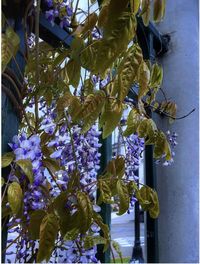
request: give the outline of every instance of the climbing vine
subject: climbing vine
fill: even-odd
[[[2,180],[3,191],[2,196],[3,219],[10,219],[7,224],[10,233],[17,234],[15,239],[11,240],[6,249],[7,255],[15,254],[17,262],[40,262],[44,261],[73,263],[77,262],[82,263],[98,262],[96,255],[96,245],[104,244],[104,251],[110,247],[111,241],[108,226],[104,224],[99,212],[101,203],[112,204],[115,197],[118,197],[119,208],[118,215],[125,214],[137,199],[142,208],[148,212],[153,219],[159,216],[159,203],[156,191],[146,185],[138,184],[136,173],[145,145],[154,145],[154,159],[170,165],[174,155],[173,149],[176,145],[176,134],[163,133],[148,114],[150,109],[168,117],[171,123],[176,119],[176,105],[173,101],[165,100],[161,102],[156,99],[162,85],[163,73],[161,65],[144,60],[141,48],[137,41],[137,18],[142,17],[144,25],[148,26],[152,7],[153,19],[156,23],[163,19],[165,11],[165,0],[108,0],[100,1],[97,9],[92,11],[96,1],[85,1],[88,6],[87,12],[79,8],[79,1],[53,0],[38,1],[27,6],[26,17],[35,16],[35,35],[29,34],[27,41],[28,55],[24,78],[22,102],[18,108],[22,117],[19,134],[14,136],[9,144],[11,151],[2,156],[2,168],[10,166],[10,172],[7,178]],[[69,49],[61,42],[58,49],[39,39],[39,17],[41,11],[53,27],[56,23],[74,38]],[[4,76],[10,62],[19,50],[20,39],[7,18],[3,15],[2,52],[2,69]],[[111,135],[115,128],[119,130],[125,150],[125,155],[115,155],[100,174],[100,136],[104,139]],[[136,88],[135,100],[126,100],[129,92],[132,87]],[[12,244],[16,244],[16,252],[8,251]],[[113,249],[118,247],[113,243]],[[124,116],[125,111],[129,116]]]

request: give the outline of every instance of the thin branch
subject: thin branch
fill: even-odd
[[[41,0],[37,0],[36,14],[35,31],[36,39],[35,37],[36,49],[36,82],[37,87],[39,87],[39,80],[40,76],[39,69],[39,22],[40,8]],[[35,101],[35,128],[37,132],[39,120],[38,98],[37,93],[34,97]]]

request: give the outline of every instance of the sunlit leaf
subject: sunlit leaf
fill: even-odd
[[[2,65],[2,72],[4,71],[7,65],[10,61],[13,55],[14,56],[15,56],[19,47],[20,41],[20,40],[19,36],[15,33],[12,27],[7,27],[6,32],[1,34],[1,47]]]
[[[98,182],[97,186],[98,186],[100,194],[100,196],[98,200],[99,205],[101,202],[108,203],[112,203],[111,196],[111,191],[109,186],[107,182],[104,180],[99,179]]]
[[[148,83],[149,85],[150,75],[150,71],[146,63],[143,61],[140,65],[138,73],[139,89],[138,93],[138,97],[139,99],[147,94],[149,90]]]
[[[110,234],[109,230],[108,225],[104,224],[103,221],[102,217],[98,214],[95,212],[93,212],[93,216],[94,222],[96,222],[99,227],[101,228],[102,236],[104,237],[105,241],[105,243],[103,251],[104,253],[107,250],[110,244]]]
[[[135,108],[133,108],[129,113],[127,120],[127,127],[125,131],[123,133],[124,136],[128,136],[136,132],[141,119],[141,117],[137,109]]]
[[[154,0],[153,16],[154,21],[156,22],[160,22],[162,19],[165,13],[165,0]]]
[[[123,110],[122,104],[120,103],[109,101],[107,101],[105,106],[100,119],[100,124],[104,125],[103,126],[103,133],[102,137],[105,138],[111,134],[118,124],[121,118]]]
[[[106,242],[105,238],[104,238],[101,236],[91,236],[87,235],[84,240],[84,248],[87,250],[95,246],[95,245],[102,244],[106,244]]]
[[[117,187],[117,192],[119,196],[120,201],[119,208],[119,212],[116,214],[120,215],[124,214],[128,209],[129,207],[130,197],[129,199],[129,194],[127,186],[122,182],[124,181],[118,180],[117,182],[116,189]]]
[[[1,163],[2,168],[9,166],[14,159],[14,153],[13,152],[9,152],[7,153],[6,153],[2,156]]]
[[[44,217],[40,226],[40,235],[39,248],[37,256],[37,262],[39,262],[39,263],[45,260],[48,262],[48,260],[49,260],[53,250],[58,231],[58,226],[57,217],[53,214],[49,214]]]
[[[24,160],[20,160],[16,161],[16,164],[21,168],[28,178],[31,184],[33,181],[33,170],[32,163],[31,161],[27,159],[22,159]]]
[[[80,75],[81,67],[78,61],[76,60],[70,59],[67,64],[66,66],[67,68],[67,72],[69,79],[69,84],[73,85],[76,88],[78,86],[80,79]]]
[[[9,185],[7,193],[8,197],[8,201],[13,213],[13,214],[17,214],[21,208],[23,195],[22,192],[21,186],[16,182],[13,182]]]
[[[145,26],[148,26],[150,19],[150,0],[142,0],[142,10],[140,15],[142,15],[143,22]]]
[[[92,207],[91,202],[87,194],[83,192],[79,191],[77,194],[77,200],[79,212],[81,217],[82,221],[80,228],[80,231],[83,235],[88,230],[92,222]]]

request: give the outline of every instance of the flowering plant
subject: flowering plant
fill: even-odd
[[[99,262],[95,256],[97,244],[104,244],[104,251],[110,247],[110,237],[108,227],[98,213],[102,203],[112,204],[114,197],[118,196],[119,206],[118,216],[126,213],[131,205],[137,199],[144,210],[148,211],[151,217],[157,218],[159,214],[159,205],[156,191],[145,185],[139,186],[135,173],[138,168],[140,156],[144,149],[144,145],[154,145],[154,158],[158,160],[164,159],[167,164],[172,161],[172,153],[170,145],[175,146],[176,134],[169,139],[147,114],[147,109],[165,114],[173,121],[176,115],[176,104],[170,101],[158,102],[156,96],[161,88],[163,73],[161,65],[144,60],[141,48],[136,40],[137,17],[141,16],[145,25],[148,25],[150,17],[150,1],[104,0],[96,11],[92,12],[81,11],[77,2],[76,6],[72,6],[72,1],[44,0],[47,7],[45,15],[52,25],[58,22],[61,28],[68,28],[74,38],[70,49],[63,47],[53,48],[43,41],[39,41],[39,22],[40,1],[34,6],[36,26],[35,36],[29,48],[29,57],[26,67],[24,83],[26,84],[27,90],[23,103],[25,109],[19,135],[14,137],[9,144],[12,151],[2,157],[2,167],[10,166],[10,172],[7,179],[3,181],[3,218],[9,217],[8,230],[19,234],[11,241],[7,248],[16,242],[16,261],[23,262],[58,261],[72,263]],[[126,151],[124,155],[113,157],[97,177],[100,166],[100,147],[99,137],[106,138],[117,128],[121,134]],[[9,25],[2,37],[3,71],[16,53],[19,45],[19,38]],[[160,21],[164,15],[164,0],[154,0],[154,21]],[[134,101],[126,100],[129,91],[134,85],[139,90]],[[122,117],[125,109],[129,111],[127,121]],[[84,21],[79,21],[79,12],[85,15]],[[7,250],[7,255],[13,254]]]

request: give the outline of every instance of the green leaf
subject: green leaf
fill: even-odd
[[[80,100],[75,96],[74,95],[71,99],[70,105],[69,106],[68,111],[71,117],[73,122],[76,123],[82,116],[82,106]]]
[[[5,34],[3,32],[2,37],[1,45],[2,57],[2,72],[4,71],[7,65],[10,61],[13,55],[14,56],[15,56],[19,47],[20,42],[20,38],[19,37],[14,31],[12,27],[7,27]]]
[[[80,189],[80,175],[79,171],[75,170],[70,174],[68,185],[67,187],[67,191],[70,193],[74,193],[76,191],[74,190]]]
[[[163,80],[163,70],[161,66],[159,66],[156,62],[151,68],[151,72],[150,83],[149,85],[150,87],[155,89],[158,90],[158,89],[161,85]]]
[[[110,0],[108,7],[108,12],[106,24],[104,26],[104,35],[108,36],[112,33],[114,28],[116,29],[116,22],[125,10],[127,6],[129,1],[127,0],[122,0],[124,1],[118,0]]]
[[[130,181],[127,185],[129,196],[132,196],[134,192],[138,191],[138,187],[136,183],[134,181]]]
[[[92,205],[90,200],[87,194],[83,192],[79,191],[78,193],[77,191],[77,200],[79,213],[81,217],[82,221],[80,228],[80,232],[83,234],[85,234],[89,228],[92,222]]]
[[[141,117],[137,109],[135,108],[133,108],[129,113],[127,120],[127,127],[123,133],[124,136],[126,137],[136,132],[140,122],[141,118]]]
[[[151,208],[151,203],[152,203],[150,194],[151,192],[151,188],[147,186],[142,186],[142,188],[138,191],[136,193],[136,197],[138,200],[140,204],[144,210],[149,210],[150,206]]]
[[[87,235],[84,240],[84,249],[88,250],[89,249],[95,246],[95,245],[102,244],[106,244],[106,242],[105,238],[104,238],[101,236],[95,236]]]
[[[94,12],[90,14],[89,14],[87,18],[85,20],[84,26],[82,28],[81,33],[80,31],[81,35],[87,34],[85,33],[90,32],[91,32],[95,26],[97,22],[98,18],[97,14]]]
[[[31,213],[30,218],[30,223],[28,227],[29,235],[30,233],[30,238],[34,240],[39,239],[40,231],[40,226],[42,221],[46,214],[47,213],[43,210],[38,210]]]
[[[86,99],[83,106],[82,110],[83,122],[84,124],[81,131],[83,133],[87,132],[96,120],[98,118],[103,106],[106,99],[105,95],[103,91],[97,91],[97,92],[93,94],[89,94]]]
[[[171,150],[168,142],[165,135],[162,131],[158,131],[156,135],[154,151],[154,158],[157,159],[161,158],[165,153],[165,156],[166,160],[170,160],[171,158]]]
[[[153,218],[157,218],[159,214],[159,203],[157,193],[149,187],[147,186],[143,186],[140,190],[136,192],[136,197],[138,200],[143,209],[149,211],[150,216]]]
[[[121,261],[122,264],[123,262],[122,251],[121,251],[119,243],[117,243],[117,242],[112,240],[112,246],[115,250],[119,256],[119,257]]]
[[[16,164],[21,168],[28,178],[31,184],[33,181],[33,173],[32,169],[33,169],[31,161],[27,159],[22,159],[24,160],[20,160],[16,161]]]
[[[54,173],[58,171],[61,169],[59,164],[58,161],[57,161],[54,159],[49,158],[45,158],[44,160],[43,158],[43,166],[47,168],[52,174],[56,174]]]
[[[3,177],[1,177],[1,188],[5,183],[5,181]]]
[[[21,187],[17,182],[13,182],[9,185],[7,193],[8,197],[8,201],[12,210],[13,214],[17,214],[21,208],[23,196]]]
[[[48,262],[48,261],[50,258],[54,248],[55,242],[58,232],[58,226],[57,217],[53,214],[49,214],[44,217],[40,226],[40,235],[39,248],[37,256],[37,262],[39,262],[39,263],[45,260]]]
[[[129,194],[127,186],[120,180],[118,180],[117,182],[116,189],[117,187],[117,192],[119,196],[120,203],[119,206],[119,212],[116,214],[121,215],[128,211],[130,199],[129,196]]]
[[[89,96],[87,95],[91,94],[95,92],[94,87],[94,85],[91,79],[89,78],[90,79],[85,79],[84,84],[84,96]]]
[[[80,55],[81,51],[84,49],[85,45],[83,39],[80,37],[76,36],[73,40],[70,49],[71,47],[71,59],[77,60],[78,62]]]
[[[149,86],[148,86],[150,78],[150,71],[146,63],[143,61],[140,65],[138,73],[139,88],[138,95],[138,99],[139,99],[147,94],[149,90]]]
[[[98,27],[101,28],[102,28],[106,25],[108,18],[109,3],[107,1],[107,5],[106,3],[105,5],[103,1],[103,5],[100,11],[98,19]]]
[[[165,2],[167,1],[163,0],[154,0],[153,18],[154,22],[160,22],[164,16],[165,12]]]
[[[74,240],[75,240],[79,234],[80,232],[80,230],[79,229],[75,227],[76,228],[74,228],[69,231],[65,233],[67,234],[65,234],[63,239],[66,241],[67,240],[71,240],[69,241]]]
[[[120,179],[124,176],[125,172],[125,161],[123,156],[117,156],[116,159],[109,161],[108,166],[107,164],[106,171],[109,172],[112,176],[113,177],[118,177],[118,179]]]
[[[94,222],[96,222],[99,227],[100,227],[103,234],[104,240],[105,238],[105,243],[103,251],[104,252],[109,248],[110,244],[110,234],[108,225],[104,224],[103,221],[102,217],[97,213],[95,212],[93,212],[93,216]]]
[[[140,65],[143,59],[141,47],[140,49],[139,45],[135,44],[130,47],[126,53],[124,57],[118,67],[118,72],[114,82],[113,89],[112,93],[111,94],[113,97],[117,92],[118,94],[118,99],[122,102],[127,95],[137,76]]]
[[[102,203],[100,202],[109,203],[113,203],[113,201],[111,199],[111,192],[110,188],[108,184],[105,180],[101,179],[99,179],[98,182],[97,186],[98,186],[100,194],[98,201],[98,204]]]
[[[150,0],[142,0],[142,10],[140,15],[142,15],[143,22],[145,26],[148,26],[150,19]]]
[[[159,207],[159,202],[157,193],[153,190],[151,190],[151,197],[153,204],[149,210],[149,213],[151,217],[155,219],[156,218],[157,218],[160,212]]]
[[[135,16],[138,12],[140,7],[140,0],[132,0],[130,1],[131,9],[131,13],[132,11]]]
[[[14,153],[12,152],[7,152],[9,153],[5,153],[2,157],[2,159],[1,164],[2,168],[9,166],[14,159]]]
[[[119,103],[115,101],[113,102],[109,100],[106,103],[104,108],[102,112],[102,116],[100,118],[100,125],[103,125],[103,136],[102,134],[103,139],[104,139],[110,135],[117,126],[120,121],[123,112],[123,108],[122,103]]]
[[[67,72],[69,79],[69,84],[70,84],[76,88],[77,88],[78,85],[80,80],[80,75],[81,67],[80,63],[76,60],[70,59],[67,64],[66,66],[67,70]]]
[[[63,62],[67,57],[68,55],[69,57],[69,50],[65,50],[57,56],[53,62],[53,67],[57,67],[59,65],[63,63]]]
[[[64,109],[68,107],[70,105],[72,98],[72,94],[69,92],[65,92],[67,93],[63,93],[65,94],[57,100],[57,104],[56,108],[58,112],[64,112]]]

